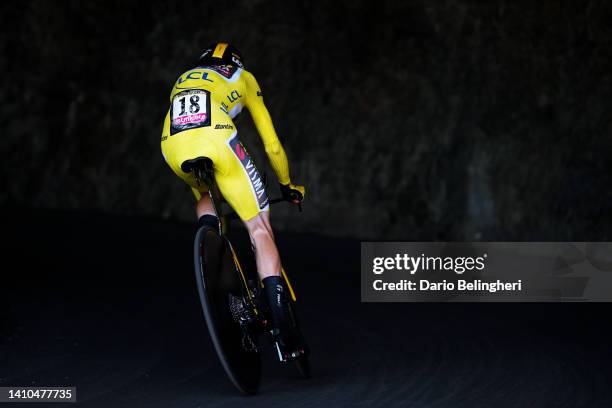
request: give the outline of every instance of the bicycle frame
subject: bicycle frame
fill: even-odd
[[[205,158],[198,158],[188,162],[198,184],[206,183],[213,208],[219,220],[217,231],[204,227],[199,228],[195,240],[195,264],[198,289],[206,321],[216,351],[227,375],[237,388],[243,393],[250,394],[256,393],[261,376],[261,359],[257,337],[264,333],[268,324],[265,309],[261,311],[257,293],[263,285],[260,279],[256,279],[252,269],[244,270],[236,252],[227,235],[230,220],[238,218],[236,212],[224,213],[222,207],[222,195],[215,180],[212,161]],[[292,304],[296,302],[295,291],[282,265],[281,274],[291,298],[288,304],[292,327],[301,342],[295,345],[298,349],[290,352],[281,351],[278,340],[274,342],[280,361],[287,361],[291,358],[295,359],[296,368],[304,378],[310,377],[310,367],[307,356],[308,348],[297,322]],[[234,271],[239,274],[239,279],[232,281],[239,286],[241,294],[232,295],[227,286],[217,284],[218,280],[210,285],[211,290],[207,289],[204,257],[206,253],[204,242],[206,236],[210,237],[210,248],[223,248],[226,268],[221,269],[219,264],[211,269],[223,273],[209,276],[224,276],[230,279],[235,279]],[[249,363],[236,365],[236,356]],[[220,305],[218,309],[211,307],[211,298],[215,305]],[[271,204],[286,200],[276,199],[270,201]],[[219,320],[215,318],[223,315],[225,309],[225,316]],[[240,336],[240,344],[235,343]],[[238,297],[243,300],[234,301]],[[215,266],[215,260],[210,263]],[[231,255],[232,261],[227,258]],[[220,247],[215,242],[221,243]],[[223,322],[221,327],[218,322]]]
[[[229,223],[233,219],[239,218],[235,212],[224,214],[222,210],[222,197],[215,180],[213,167],[211,161],[206,161],[204,168],[198,168],[194,169],[196,181],[200,184],[202,181],[208,186],[208,190],[214,210],[219,220],[219,227],[218,231],[221,236],[225,236],[227,232]],[[248,287],[247,280],[234,249],[228,239],[235,265],[248,292],[249,299],[256,313],[258,313],[253,303],[254,296]],[[296,303],[297,298],[292,285],[284,269],[281,266],[281,274],[286,284],[292,299]],[[282,198],[277,198],[269,201],[270,205],[280,202],[287,201]],[[301,210],[301,206],[298,208]]]

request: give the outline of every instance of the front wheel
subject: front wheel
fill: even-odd
[[[236,269],[229,242],[215,231],[206,227],[202,227],[197,232],[194,247],[194,255],[196,280],[201,303],[205,319],[215,350],[224,369],[230,380],[242,393],[250,395],[257,393],[261,377],[261,358],[257,345],[257,339],[245,331],[235,319],[235,308],[243,298],[243,290],[239,273]]]

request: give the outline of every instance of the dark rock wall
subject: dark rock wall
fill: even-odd
[[[95,211],[192,220],[194,203],[189,191],[164,163],[159,148],[161,126],[173,80],[194,62],[203,47],[218,38],[232,41],[243,51],[248,69],[258,77],[277,130],[289,156],[293,179],[308,188],[305,211],[300,215],[283,205],[272,208],[275,227],[379,239],[611,240],[612,72],[612,6],[607,1],[397,1],[275,2],[265,1],[217,2],[41,1],[5,2],[0,5],[2,36],[0,115],[3,131],[0,204]],[[238,122],[241,136],[261,167],[272,175],[247,112]]]

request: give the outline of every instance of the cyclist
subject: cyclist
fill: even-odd
[[[218,230],[219,225],[206,186],[197,184],[193,173],[183,171],[182,165],[185,161],[204,156],[212,160],[215,176],[220,192],[245,224],[255,251],[257,268],[271,311],[272,335],[282,348],[290,347],[286,299],[281,282],[281,264],[269,218],[269,203],[260,174],[238,137],[236,126],[232,120],[245,107],[249,110],[263,143],[272,167],[278,178],[283,198],[298,205],[304,197],[305,191],[303,186],[291,184],[287,157],[274,129],[269,113],[264,104],[261,90],[254,76],[244,68],[242,54],[229,43],[219,42],[207,48],[200,57],[197,65],[182,74],[175,83],[170,95],[170,107],[165,119],[161,141],[161,148],[165,160],[172,170],[191,187],[197,201],[196,210],[199,225],[206,225]]]

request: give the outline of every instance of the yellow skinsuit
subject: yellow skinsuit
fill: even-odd
[[[230,65],[214,65],[194,68],[182,74],[174,85],[170,97],[171,106],[166,116],[162,134],[161,149],[167,163],[176,174],[191,186],[197,200],[208,190],[205,185],[198,185],[193,174],[182,172],[181,165],[184,161],[204,156],[212,160],[217,183],[222,194],[242,220],[249,220],[262,211],[268,211],[268,199],[259,173],[250,157],[237,137],[237,130],[232,120],[244,107],[248,109],[264,144],[266,153],[281,184],[290,184],[290,179],[286,154],[276,134],[269,114],[264,104],[260,88],[254,76],[246,70]]]

